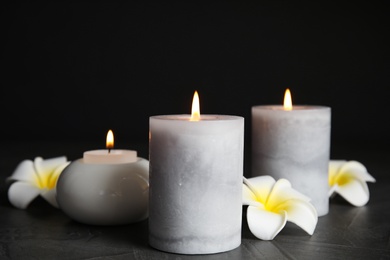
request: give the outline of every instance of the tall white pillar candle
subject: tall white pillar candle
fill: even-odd
[[[217,115],[201,115],[199,121],[190,121],[190,115],[150,116],[149,159],[150,163],[149,224],[149,242],[152,247],[167,252],[186,254],[205,254],[222,252],[234,249],[241,244],[242,193],[243,161],[244,118],[239,116]]]
[[[282,178],[286,178],[292,183],[293,187],[311,198],[313,206],[317,209],[318,216],[322,216],[327,214],[329,209],[328,194],[328,167],[330,151],[331,111],[330,107],[320,106],[294,106],[292,110],[286,111],[283,106],[252,106],[252,176],[266,175],[270,175],[277,179]]]

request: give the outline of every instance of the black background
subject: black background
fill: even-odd
[[[2,138],[8,141],[92,141],[104,145],[107,129],[113,129],[117,147],[127,147],[134,143],[148,143],[149,116],[161,114],[189,114],[194,91],[199,90],[202,114],[231,114],[246,117],[246,141],[250,142],[250,110],[253,105],[282,104],[284,89],[291,88],[294,104],[324,105],[332,107],[332,143],[342,143],[354,145],[367,144],[385,148],[390,144],[389,87],[389,11],[382,2],[363,1],[359,2],[303,2],[295,3],[287,1],[247,2],[149,2],[22,2],[4,5],[1,12],[0,107]]]

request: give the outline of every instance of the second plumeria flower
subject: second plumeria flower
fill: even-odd
[[[368,186],[366,182],[376,182],[375,178],[369,174],[365,166],[361,163],[357,161],[335,160],[330,160],[329,167],[329,196],[332,197],[337,194],[338,194],[351,204],[355,206],[363,206],[369,201],[370,195]]]
[[[24,160],[20,162],[11,176],[6,179],[10,184],[8,191],[8,198],[12,205],[17,208],[24,209],[37,197],[40,195],[54,207],[58,207],[56,199],[56,182],[63,169],[70,163],[65,156],[43,160],[41,157],[37,157],[33,160]]]
[[[247,212],[247,220],[250,231],[258,238],[264,240],[272,240],[284,227],[287,221],[294,223],[312,236],[318,221],[317,211],[311,203],[309,198],[291,187],[291,183],[285,179],[279,179],[277,182],[272,176],[259,176],[248,179],[244,178],[243,197],[243,205],[248,205]]]

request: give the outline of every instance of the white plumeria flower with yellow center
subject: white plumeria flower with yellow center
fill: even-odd
[[[370,196],[368,186],[366,182],[377,182],[367,171],[366,167],[361,163],[356,161],[336,160],[330,160],[329,167],[329,196],[331,197],[338,194],[351,204],[355,206],[364,206],[369,200]]]
[[[63,157],[58,157],[44,160],[40,157],[36,157],[34,161],[30,160],[24,160],[20,162],[11,176],[7,178],[7,182],[11,183],[8,192],[8,198],[11,204],[16,207],[24,210],[37,196],[41,196],[52,205],[58,208],[58,205],[56,199],[56,183],[62,171],[70,162],[68,162],[66,157],[62,156]]]
[[[247,212],[247,221],[250,231],[258,238],[264,240],[272,240],[284,227],[287,221],[294,223],[312,236],[318,221],[318,215],[316,210],[310,202],[309,198],[291,187],[291,183],[285,179],[279,179],[277,182],[272,176],[259,176],[248,179],[244,178],[243,195],[243,205],[248,205]]]

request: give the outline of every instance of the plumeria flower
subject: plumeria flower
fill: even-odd
[[[341,196],[350,203],[355,206],[364,206],[369,200],[370,196],[368,186],[366,182],[377,182],[367,171],[366,167],[361,163],[356,161],[336,160],[330,160],[329,167],[329,196],[331,197],[337,194]]]
[[[68,162],[66,157],[63,156],[44,160],[42,157],[37,157],[33,160],[24,160],[20,162],[11,176],[7,178],[7,182],[11,183],[11,184],[8,190],[8,198],[11,204],[17,208],[24,209],[39,195],[52,205],[58,208],[58,205],[56,199],[56,183],[58,178],[62,171],[70,162]]]
[[[285,179],[279,179],[277,182],[272,176],[259,176],[248,179],[244,178],[243,195],[243,205],[248,205],[247,212],[247,220],[250,231],[258,238],[264,240],[272,240],[284,227],[287,221],[294,223],[309,234],[313,235],[318,219],[318,215],[316,210],[310,202],[309,198],[291,187],[291,183]]]

